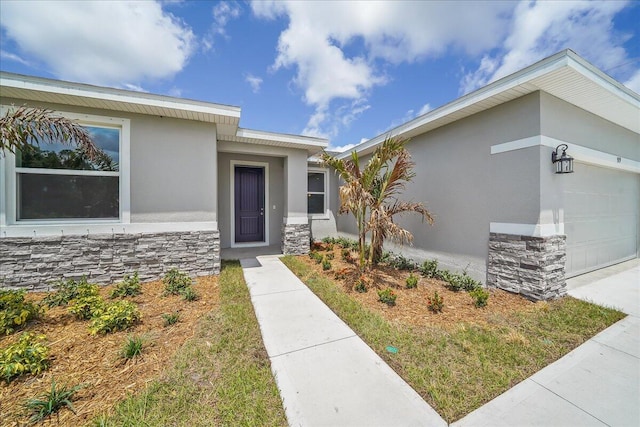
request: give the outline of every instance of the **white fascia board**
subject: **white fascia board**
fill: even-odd
[[[0,87],[5,86],[20,89],[86,98],[163,108],[231,117],[239,120],[241,112],[240,107],[209,103],[201,101],[183,99],[159,95],[149,94],[77,83],[38,78],[2,73],[0,77]]]
[[[328,141],[327,139],[312,137],[297,135],[286,134],[269,132],[254,130],[242,128],[238,128],[236,135],[237,137],[250,139],[261,140],[267,142],[272,142],[285,143],[300,146],[306,146],[324,148],[328,146]]]

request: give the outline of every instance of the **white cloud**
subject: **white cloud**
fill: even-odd
[[[421,107],[416,116],[416,117],[419,116],[423,115],[432,110],[432,108],[430,104],[428,103],[426,104],[425,104]]]
[[[0,50],[0,58],[7,60],[14,61],[26,66],[31,66],[31,64],[27,61],[21,57],[13,53],[4,51],[5,50]]]
[[[352,149],[357,145],[359,144],[347,144],[342,146],[330,147],[329,149],[330,151],[343,152],[348,151]],[[364,140],[360,142],[366,141],[366,139],[362,139]]]
[[[452,49],[474,54],[493,47],[504,35],[509,13],[514,6],[507,2],[363,2],[351,1],[329,2],[277,1],[253,1],[252,6],[253,14],[267,20],[287,15],[290,26],[280,34],[273,70],[293,67],[296,72],[294,82],[303,91],[305,103],[316,108],[304,130],[316,134],[333,134],[335,129],[325,129],[334,125],[326,119],[336,115],[330,112],[337,108],[331,104],[336,100],[366,104],[366,97],[375,86],[384,85],[388,80],[378,67],[380,62],[410,62],[443,54]]]
[[[212,49],[215,43],[215,37],[222,37],[228,39],[229,37],[227,34],[226,29],[227,25],[231,20],[236,19],[241,15],[241,7],[236,1],[223,1],[216,3],[212,10],[213,22],[208,33],[203,38],[202,43],[203,51],[206,52]]]
[[[640,94],[640,70],[636,70],[634,74],[624,83],[628,88],[634,91],[639,94]]]
[[[164,11],[160,3],[152,1],[137,2],[67,1],[30,1],[26,2],[3,2],[0,23],[8,38],[14,40],[22,56],[43,63],[60,78],[98,84],[121,86],[151,79],[168,78],[183,70],[194,47],[194,35],[189,27],[171,14]]]
[[[263,82],[263,79],[259,77],[255,76],[251,74],[247,74],[245,78],[245,81],[247,81],[251,87],[254,93],[258,93]]]
[[[460,87],[460,93],[467,93],[484,85],[521,69],[543,58],[566,48],[570,48],[602,69],[616,68],[627,60],[627,53],[621,44],[628,39],[628,35],[618,34],[613,31],[613,17],[626,6],[626,2],[615,1],[542,1],[534,2],[524,1],[519,3],[515,9],[510,31],[502,46],[492,55],[484,55],[477,70],[468,73],[463,77]],[[628,73],[628,70],[620,69],[617,73]]]
[[[427,113],[432,110],[431,104],[427,103],[417,110],[417,112],[413,109],[407,110],[405,114],[400,118],[395,119],[383,130],[377,133],[381,134],[399,126],[414,119],[415,118]]]

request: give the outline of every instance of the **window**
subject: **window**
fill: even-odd
[[[309,169],[308,176],[308,215],[325,215],[327,202],[327,193],[326,189],[327,181],[327,171],[320,169]]]
[[[18,234],[27,229],[31,233],[76,232],[78,228],[65,228],[81,224],[95,224],[130,223],[130,182],[129,173],[130,119],[63,112],[55,112],[76,121],[87,129],[102,154],[90,161],[75,145],[61,144],[55,141],[43,141],[31,150],[0,155],[0,225],[8,231]],[[29,225],[29,229],[19,228],[11,229],[13,225]],[[9,107],[0,104],[0,113],[4,114]]]
[[[76,147],[55,142],[42,142],[31,150],[17,153],[15,157],[16,189],[16,220],[97,219],[120,219],[119,198],[120,184],[119,160],[120,156],[121,128],[90,125],[84,126],[101,152],[97,159],[90,160]]]

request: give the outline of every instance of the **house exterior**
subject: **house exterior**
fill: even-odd
[[[399,251],[419,261],[436,258],[445,268],[463,271],[491,286],[495,286],[536,299],[550,299],[564,294],[566,278],[638,257],[640,244],[640,96],[606,75],[570,50],[566,50],[412,120],[356,147],[357,153],[365,159],[388,135],[410,138],[407,148],[416,164],[416,177],[406,188],[404,199],[424,202],[435,217],[435,225],[429,226],[409,215],[397,221],[414,235],[414,246],[399,248],[385,244],[387,249]],[[330,210],[324,222],[335,216],[337,233],[358,234],[352,216],[338,215],[338,183],[334,182],[330,191]],[[568,145],[567,154],[574,158],[574,173],[556,174],[551,159],[552,152],[560,144]],[[311,224],[317,238],[332,228],[327,225]],[[338,155],[346,159],[350,152]]]
[[[109,166],[72,162],[73,149],[56,144],[41,144],[38,152],[15,155],[7,152],[0,157],[0,282],[5,286],[44,290],[53,279],[86,277],[92,281],[104,284],[119,280],[126,274],[138,271],[142,280],[158,279],[169,268],[176,267],[195,275],[218,274],[220,267],[220,251],[226,248],[280,245],[283,253],[306,253],[309,247],[309,225],[307,213],[307,158],[328,145],[323,139],[258,131],[240,128],[241,108],[196,101],[4,73],[0,73],[0,103],[3,113],[13,106],[43,107],[75,120],[86,127],[109,158]]]

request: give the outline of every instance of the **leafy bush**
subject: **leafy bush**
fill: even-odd
[[[465,271],[463,274],[458,274],[450,272],[447,270],[439,270],[438,273],[439,278],[447,283],[446,287],[451,290],[457,292],[463,290],[467,291],[471,291],[481,286],[480,282],[479,282],[468,276]]]
[[[328,259],[324,258],[323,257],[322,263],[322,267],[323,271],[326,271],[331,269],[331,263]]]
[[[191,286],[186,288],[181,292],[181,294],[184,300],[191,302],[196,300],[200,297],[199,296],[193,288]]]
[[[140,320],[140,312],[135,304],[126,300],[120,300],[106,305],[102,311],[94,313],[89,329],[92,334],[101,333],[107,333],[119,330],[126,330]]]
[[[174,324],[178,322],[180,317],[179,313],[175,312],[177,313],[170,313],[162,314],[161,317],[162,317],[164,321],[163,326],[167,327]]]
[[[361,275],[356,282],[354,286],[354,290],[359,293],[366,293],[368,290],[368,281],[366,277],[367,276]]]
[[[334,254],[333,252],[329,252],[325,254],[325,258],[328,260],[333,260],[334,258]]]
[[[379,301],[384,303],[388,305],[389,306],[394,306],[397,296],[393,290],[391,288],[387,287],[387,288],[380,290],[377,291],[379,297]]]
[[[421,274],[426,277],[429,278],[435,278],[437,277],[438,269],[438,261],[436,260],[425,260],[420,269]]]
[[[348,262],[352,260],[351,251],[349,248],[343,248],[341,251],[341,259]]]
[[[165,275],[162,279],[165,287],[164,295],[179,295],[183,293],[185,289],[191,286],[193,282],[188,274],[179,270],[175,268],[171,268]]]
[[[0,335],[8,335],[25,326],[31,320],[37,317],[40,313],[40,306],[32,302],[25,301],[25,290],[0,290]]]
[[[489,296],[489,292],[482,287],[478,287],[469,292],[469,294],[473,300],[475,306],[479,308],[487,306]]]
[[[427,306],[429,310],[435,313],[440,313],[443,309],[443,297],[440,296],[437,291],[435,291],[433,296],[431,297],[427,297]]]
[[[49,307],[64,306],[73,300],[81,297],[98,295],[99,291],[99,287],[96,285],[88,283],[84,275],[79,282],[69,278],[67,281],[58,281],[54,286],[55,292],[48,295],[44,298],[42,302]]]
[[[336,245],[336,244],[343,248],[348,248],[354,250],[358,250],[358,241],[350,239],[343,237],[333,238],[335,237],[326,237],[322,239],[322,242],[329,244]]]
[[[412,289],[417,287],[418,279],[418,277],[413,275],[413,273],[410,273],[406,280],[406,288],[408,289]]]
[[[32,333],[26,332],[22,334],[17,342],[5,348],[0,354],[0,370],[2,373],[2,378],[8,383],[20,375],[29,373],[37,375],[48,369],[50,363],[48,356],[49,348],[42,342],[46,339],[44,335],[36,335]]]
[[[407,258],[400,254],[391,254],[389,257],[388,264],[398,270],[414,270],[418,268],[418,265],[411,259]]]
[[[49,416],[57,412],[64,407],[69,408],[75,415],[75,411],[71,402],[73,395],[83,386],[79,385],[69,389],[65,386],[58,387],[52,378],[52,383],[51,390],[46,394],[38,398],[28,400],[25,405],[28,411],[30,411],[32,415],[29,421],[32,423],[36,423],[43,420]]]
[[[87,320],[101,313],[104,308],[105,304],[104,300],[98,295],[90,295],[86,296],[82,296],[71,301],[68,310],[71,313],[79,320]]]
[[[111,293],[110,298],[133,296],[139,295],[141,292],[141,286],[137,271],[132,275],[134,276],[125,275],[123,281],[117,284]]]
[[[139,356],[142,352],[143,345],[143,341],[142,337],[138,336],[134,336],[132,337],[128,337],[121,351],[121,356],[126,359],[132,359],[135,357]]]

